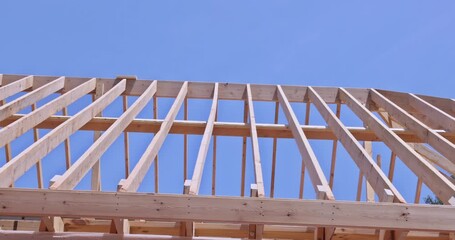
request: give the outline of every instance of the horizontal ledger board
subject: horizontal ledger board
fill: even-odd
[[[140,193],[123,193],[103,192],[6,189],[0,189],[0,216],[56,216],[110,218],[115,217],[137,219],[146,219],[176,221],[183,220],[217,222],[228,222],[262,224],[277,224],[315,226],[353,227],[368,228],[397,229],[439,231],[455,231],[455,208],[451,206],[435,205],[422,205],[383,203],[372,203],[312,200],[257,199],[253,198],[167,195]],[[432,215],[432,221],[428,221],[427,216]]]
[[[224,122],[215,122],[214,125],[213,135],[222,136],[249,136],[250,132],[249,125],[244,123]],[[175,120],[171,128],[170,133],[175,134],[186,134],[203,135],[206,124],[206,121]],[[291,131],[285,124],[259,124],[258,122],[257,127],[258,137],[262,137],[293,138]],[[127,132],[146,132],[155,133],[159,130],[162,120],[152,119],[134,119],[126,129]],[[331,129],[325,126],[305,125],[301,126],[308,139],[331,140],[337,139]],[[100,117],[95,117],[80,129],[82,130],[103,131],[109,128],[116,120],[116,118]],[[362,127],[348,127],[348,129],[358,141],[380,141],[373,131],[367,129]],[[37,125],[38,128],[47,129],[52,129],[70,118],[67,116],[52,116],[43,122]],[[423,142],[413,132],[398,128],[392,128],[393,131],[406,142],[415,142],[413,143]],[[4,127],[22,117],[22,114],[16,114],[11,117],[1,122],[0,127]],[[442,130],[438,130],[439,133],[451,141],[455,143],[455,133],[446,132]]]
[[[219,83],[219,100],[245,100],[246,84],[238,83]],[[193,82],[188,82],[188,98],[211,99],[215,83]],[[276,101],[276,85],[251,84],[252,97],[254,101]],[[183,82],[179,81],[159,80],[156,97],[176,97]],[[140,96],[144,91],[152,82],[152,80],[128,80],[124,94],[134,96]],[[307,90],[306,86],[282,86],[283,90],[286,94],[290,102],[304,102],[306,99],[305,95]],[[336,103],[338,87],[314,87],[325,101],[329,103]],[[62,92],[68,91],[91,78],[65,77],[66,82],[65,87]],[[58,78],[57,76],[34,76],[34,84],[32,89],[42,86]],[[365,102],[368,95],[368,89],[347,88],[360,102]],[[2,85],[17,81],[27,75],[2,75]],[[97,78],[97,81],[104,84],[106,91],[113,87],[119,80],[103,78]]]

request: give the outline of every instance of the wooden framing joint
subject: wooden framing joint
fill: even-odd
[[[116,78],[116,80],[121,80],[126,79],[128,81],[135,81],[137,80],[137,76],[133,75],[118,75]]]

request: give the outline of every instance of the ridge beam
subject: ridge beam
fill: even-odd
[[[201,183],[203,172],[204,166],[212,135],[214,124],[215,119],[217,111],[218,101],[218,83],[216,83],[214,87],[213,94],[213,98],[210,112],[209,116],[203,136],[201,142],[198,154],[189,189],[189,194],[196,195],[199,193],[199,188]]]

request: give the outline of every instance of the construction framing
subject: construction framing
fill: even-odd
[[[373,89],[348,89],[350,88],[189,82],[148,80],[138,80],[132,76],[120,76],[115,79],[9,75],[0,75],[0,147],[4,152],[4,163],[0,169],[0,235],[2,239],[53,238],[101,239],[105,238],[140,239],[211,239],[215,238],[346,239],[455,239],[455,180],[449,176],[455,175],[455,102],[451,99]],[[216,191],[217,153],[217,137],[233,136],[242,137],[241,196],[217,196]],[[299,199],[281,199],[276,197],[275,172],[277,157],[277,139],[294,138],[302,159]],[[158,154],[168,134],[184,135],[182,194],[161,194],[158,188]],[[359,170],[357,201],[339,201],[333,191],[338,143],[342,145]],[[100,159],[117,138],[123,135],[125,177],[118,180],[117,192],[102,191]],[[394,184],[395,163],[398,159],[402,161],[418,179],[413,203],[408,203]],[[50,179],[49,189],[43,189],[42,159],[60,145],[64,145],[66,170]],[[219,100],[243,101],[243,122],[218,122]],[[81,130],[94,131],[94,141],[80,157],[72,160],[70,136]],[[154,133],[136,165],[130,164],[130,132]],[[310,143],[314,139],[331,141],[330,175],[325,175]],[[261,161],[259,138],[273,138],[270,188],[264,184],[264,168]],[[212,101],[207,121],[188,120],[188,99],[206,99]],[[275,102],[274,123],[257,123],[254,101]],[[213,145],[211,195],[199,195],[200,187],[211,144]],[[194,170],[188,167],[188,135],[202,135]],[[373,142],[383,142],[391,151],[388,175],[383,170],[381,156],[373,157]],[[37,189],[15,188],[15,182],[33,167],[37,168]],[[245,196],[247,140],[250,140],[254,179],[249,196]],[[33,131],[34,141],[17,154],[12,154],[11,143],[29,131]],[[418,204],[424,183],[445,205]],[[153,194],[137,192],[153,165],[155,186]],[[350,126],[340,118],[342,107],[348,108],[363,124],[362,128]],[[103,111],[117,99],[123,101],[120,117],[103,117]],[[157,98],[173,98],[173,102],[164,119],[158,118]],[[74,113],[68,112],[68,106],[85,96],[92,96],[93,102]],[[304,174],[308,174],[317,199],[304,199]],[[91,191],[73,190],[90,171],[91,173]],[[300,122],[291,103],[304,103],[306,107],[305,119]],[[311,106],[318,112],[326,124],[309,125]],[[153,118],[146,119],[136,117],[152,101]],[[279,108],[284,113],[286,125],[278,123]],[[38,102],[53,94],[59,95],[41,106]],[[364,178],[366,187],[365,201],[361,201]],[[130,96],[138,97],[130,106],[127,102]],[[47,134],[40,136],[39,129],[50,129]],[[176,119],[180,109],[184,114],[183,120]],[[31,111],[19,113],[29,107]],[[330,105],[336,105],[335,111]]]

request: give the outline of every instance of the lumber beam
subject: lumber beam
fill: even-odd
[[[261,162],[259,149],[259,145],[256,127],[256,122],[254,110],[252,97],[251,88],[250,84],[247,84],[247,99],[249,120],[251,136],[251,141],[253,156],[254,171],[255,177],[255,182],[257,189],[257,197],[265,197],[264,183],[263,178]]]
[[[59,78],[20,97],[0,107],[0,121],[1,121],[11,116],[12,114],[16,113],[24,108],[33,104],[52,93],[56,92],[64,87],[65,80],[64,76]]]
[[[240,185],[241,183],[240,190],[240,196],[245,196],[245,187],[246,167],[246,161],[247,141],[247,136],[243,136],[242,141],[242,151],[241,170],[241,178]],[[243,111],[244,109],[243,122],[247,125],[248,125],[247,120],[248,122],[248,105],[246,100],[244,100],[244,104]],[[245,89],[245,93],[246,95],[246,91]]]
[[[271,176],[271,180],[270,197],[274,199],[275,181],[276,164],[277,156],[277,138],[275,137],[273,138],[272,157],[272,163]],[[274,124],[278,124],[279,110],[279,103],[277,102],[276,101],[275,105]]]
[[[107,149],[118,137],[126,127],[146,105],[152,98],[156,91],[156,82],[150,85],[146,91],[139,97],[127,111],[123,113],[113,125],[101,135],[89,149],[71,166],[69,170],[64,173],[50,188],[56,190],[69,189],[67,190],[73,189],[93,166]]]
[[[157,155],[159,150],[164,142],[165,139],[183,102],[188,90],[188,82],[184,82],[181,87],[180,91],[178,95],[165,118],[158,132],[154,137],[149,145],[126,180],[119,183],[119,191],[128,192],[135,192],[138,188],[154,159]]]
[[[6,84],[3,80],[3,75],[0,83],[1,87],[0,88],[0,100],[4,100],[9,97],[12,96],[17,93],[23,91],[32,87],[33,83],[33,76],[27,76],[9,84]]]
[[[428,102],[414,94],[408,94],[409,98],[409,104],[425,116],[430,119],[430,121],[440,126],[447,131],[455,132],[455,118],[449,114],[434,106]]]
[[[99,159],[97,159],[91,170],[91,189],[95,191],[101,191],[101,167]],[[97,83],[94,96],[93,94],[92,97],[92,102],[96,101],[99,98],[105,93],[104,84],[100,83]],[[93,135],[93,139],[94,143],[99,139],[103,132],[99,131],[94,131]],[[97,117],[101,117],[102,115],[102,111],[101,111],[95,116]]]
[[[218,101],[218,84],[215,84],[213,91],[213,98],[211,107],[206,127],[201,142],[194,169],[189,190],[189,194],[193,194],[197,195],[199,192],[199,188],[201,183],[203,172],[205,162],[210,144],[210,142],[212,135],[213,127],[217,111]]]
[[[303,158],[305,165],[308,170],[314,188],[319,199],[324,199],[333,200],[334,198],[333,194],[329,186],[321,168],[311,147],[309,143],[307,138],[302,130],[298,121],[287,98],[280,85],[277,85],[277,94],[278,100],[288,121],[289,127],[291,130],[300,152]]]
[[[424,183],[443,201],[448,204],[455,204],[455,186],[450,182],[430,164],[417,153],[384,124],[371,112],[351,95],[351,94],[344,89],[340,87],[340,97],[346,104],[370,129],[374,131],[391,150],[397,154],[400,158],[417,176],[421,178]]]
[[[362,173],[378,195],[380,199],[385,199],[389,196],[384,195],[387,189],[391,190],[394,195],[394,202],[398,202],[405,203],[404,199],[392,183],[388,180],[386,176],[372,158],[370,154],[367,152],[347,129],[337,116],[333,113],[329,107],[312,87],[308,87],[308,93],[309,97],[327,123],[356,164],[359,168],[361,173]]]
[[[427,231],[444,231],[451,232],[455,231],[455,210],[454,206],[436,205],[424,205],[385,203],[340,202],[321,200],[305,200],[227,197],[221,197],[186,195],[173,195],[138,193],[75,191],[64,191],[17,189],[0,189],[0,216],[34,216],[51,215],[73,217],[116,218],[147,219],[154,220],[165,219],[169,221],[181,221],[190,220],[200,222],[233,222],[247,224],[277,224],[313,226],[325,226],[370,228],[414,230]],[[432,221],[427,220],[431,214]]]
[[[432,150],[428,147],[423,144],[417,143],[409,143],[410,146],[418,153],[424,157],[428,160],[442,168],[450,173],[450,174],[455,175],[455,164],[454,164],[449,160],[443,156]]]
[[[330,188],[333,188],[334,180],[335,169],[336,163],[337,149],[338,143],[338,139],[334,140],[333,139],[332,146],[331,165],[330,169],[329,184]],[[336,106],[336,114],[335,114],[337,118],[340,118],[341,110],[341,103],[337,103]]]
[[[154,186],[154,192],[157,193],[159,192],[159,163],[158,152],[155,157],[154,164],[154,181],[155,179]],[[153,101],[153,117],[155,120],[158,119],[158,99],[155,94]],[[157,133],[158,132],[160,128],[159,129],[154,133]],[[161,127],[161,122],[159,126],[160,127]],[[156,134],[155,135],[156,137]]]
[[[45,156],[73,133],[78,130],[103,109],[119,95],[124,91],[125,84],[124,82],[120,82],[117,87],[113,88],[103,96],[63,123],[31,145],[9,162],[0,168],[0,187],[6,186],[12,183],[26,172],[31,167],[35,164],[37,159],[41,159]],[[67,93],[71,96],[74,94],[79,94],[85,89],[95,89],[95,79],[94,79],[74,89],[75,93],[71,91]],[[32,114],[39,111],[38,110],[31,113]]]
[[[213,136],[237,136],[241,137],[250,135],[250,129],[248,124],[233,122],[214,122]],[[291,130],[284,124],[256,123],[258,137],[267,138],[293,138]],[[203,135],[206,125],[206,121],[182,120],[175,120],[170,132],[174,134],[186,134]],[[144,119],[136,118],[132,122],[124,131],[131,132],[158,133],[163,120],[157,119]],[[315,125],[300,125],[308,139],[335,140],[336,137],[331,130],[325,126]],[[103,131],[107,130],[117,119],[112,117],[94,117],[79,130]],[[380,138],[372,131],[363,127],[346,127],[358,141],[380,141]],[[413,132],[399,127],[389,128],[393,132],[405,142],[422,143],[423,141]],[[71,117],[69,116],[63,116],[53,115],[35,126],[42,129],[53,129]],[[15,114],[0,123],[0,127],[4,127],[25,116],[24,114]],[[455,143],[455,134],[441,130],[434,130],[451,141]]]
[[[371,88],[371,100],[379,107],[384,109],[395,119],[403,126],[408,129],[416,133],[420,138],[431,146],[452,162],[455,163],[455,145],[432,129],[428,128],[427,126],[410,114],[375,90]]]
[[[70,104],[94,89],[95,79],[87,82],[74,89],[59,97],[49,102],[32,112],[28,114],[14,122],[6,126],[0,130],[0,146],[3,146],[21,135],[34,127],[38,124],[43,121],[56,112],[66,106]]]

